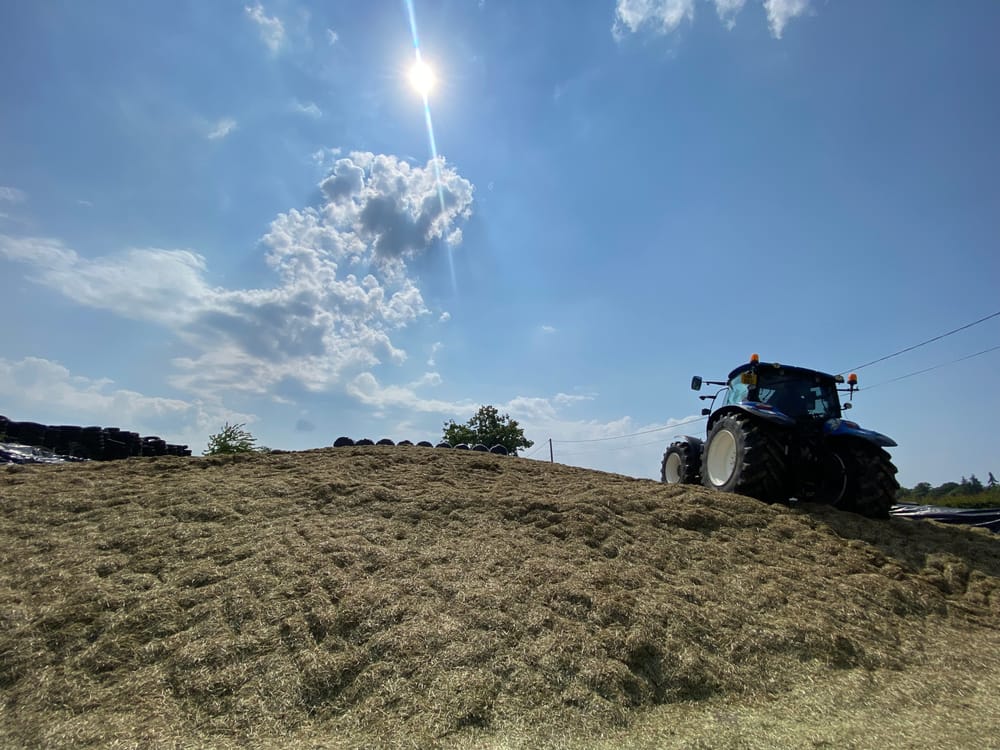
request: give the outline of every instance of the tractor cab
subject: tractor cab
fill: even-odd
[[[808,369],[771,363],[750,362],[735,369],[729,375],[724,405],[735,405],[753,401],[775,410],[797,421],[824,420],[841,417],[841,408],[835,376]]]

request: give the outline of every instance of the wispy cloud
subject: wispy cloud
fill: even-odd
[[[773,37],[780,39],[789,20],[802,15],[809,10],[809,0],[764,0],[764,5]]]
[[[337,44],[340,38],[338,33],[332,28],[326,28],[326,35],[328,43],[331,46]]]
[[[554,334],[558,331],[554,326],[548,325],[540,325],[540,331],[544,334],[549,335]]]
[[[292,103],[292,108],[294,112],[318,119],[322,117],[322,111],[316,103],[312,102],[307,102],[303,103],[296,99]]]
[[[15,203],[20,203],[25,201],[27,197],[23,191],[13,187],[5,186],[0,186],[0,201]]]
[[[617,0],[615,15],[612,31],[616,38],[621,39],[628,33],[635,33],[644,28],[656,33],[665,35],[674,32],[685,22],[693,22],[698,0]],[[761,0],[773,37],[780,39],[789,20],[802,15],[809,10],[810,0]],[[703,0],[713,5],[720,20],[730,29],[734,27],[737,16],[746,5],[746,0]]]
[[[213,128],[207,134],[207,138],[211,140],[219,140],[225,138],[237,128],[237,122],[231,118],[223,118],[217,122]]]
[[[267,16],[261,3],[258,2],[252,6],[245,6],[245,12],[252,21],[258,25],[261,39],[274,54],[280,49],[285,37],[285,30],[282,21],[276,16]]]

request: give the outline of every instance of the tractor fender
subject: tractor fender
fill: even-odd
[[[880,433],[862,428],[856,423],[849,420],[835,418],[826,421],[823,426],[823,434],[830,437],[857,437],[880,447],[894,447],[898,445],[892,438]]]
[[[734,413],[744,413],[752,417],[761,419],[767,422],[780,426],[792,426],[796,423],[793,419],[778,411],[769,405],[761,402],[745,401],[738,404],[728,405],[720,408],[711,415],[706,427],[706,433],[711,431],[712,427],[716,421],[727,414]]]

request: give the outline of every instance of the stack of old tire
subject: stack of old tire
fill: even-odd
[[[499,455],[509,455],[508,450],[502,445],[495,445],[491,448],[481,443],[473,446],[463,443],[453,445],[445,441],[440,442],[435,445],[428,441],[421,441],[415,444],[419,447],[464,450],[469,450],[479,452],[487,452]],[[377,445],[382,446],[413,446],[412,441],[406,440],[396,443],[390,439],[384,438],[376,442],[368,438],[364,438],[356,441],[346,436],[342,436],[336,439],[333,444],[334,447],[348,447],[357,446],[361,447]]]
[[[192,452],[186,445],[169,444],[158,436],[141,436],[137,433],[114,427],[63,425],[50,426],[31,422],[16,422],[0,414],[0,441],[47,449],[60,456],[103,461],[124,459],[129,457],[170,455],[179,456],[190,456]]]

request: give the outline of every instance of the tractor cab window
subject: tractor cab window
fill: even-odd
[[[758,394],[759,400],[792,417],[832,418],[841,416],[839,401],[834,382],[826,383],[817,378],[780,371],[776,373],[760,373]]]
[[[731,379],[725,399],[725,405],[737,404],[748,399],[748,385],[741,382],[740,376],[736,376],[735,378]]]

